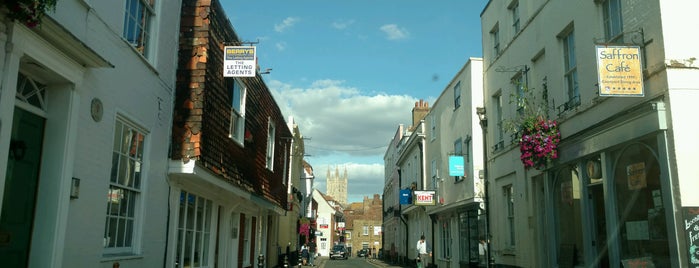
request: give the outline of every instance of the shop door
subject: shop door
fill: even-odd
[[[9,152],[2,210],[0,217],[0,259],[3,267],[13,268],[18,267],[27,267],[31,238],[39,174],[42,143],[45,119],[41,117],[21,109],[15,108],[12,130],[10,152]]]
[[[593,245],[596,254],[594,258],[593,267],[609,267],[606,221],[603,185],[599,183],[588,186],[592,211],[592,220],[594,235]]]

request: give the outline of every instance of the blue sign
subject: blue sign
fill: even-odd
[[[401,205],[407,205],[412,204],[412,194],[410,189],[403,189],[401,190],[400,191],[400,196],[399,201]]]
[[[449,156],[449,176],[463,176],[465,175],[464,168],[464,160],[463,156],[459,156],[453,155],[455,156]]]

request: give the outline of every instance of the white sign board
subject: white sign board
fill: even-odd
[[[256,47],[252,46],[226,46],[224,49],[224,60],[223,77],[255,77],[256,73]]]

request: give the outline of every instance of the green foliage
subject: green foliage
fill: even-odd
[[[8,16],[14,20],[22,23],[31,28],[35,27],[41,23],[41,20],[47,11],[55,10],[57,0],[1,0],[0,4],[9,10]]]

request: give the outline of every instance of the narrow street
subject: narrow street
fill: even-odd
[[[327,257],[321,257],[316,260],[316,267],[321,268],[373,268],[377,267],[384,268],[391,268],[404,267],[402,266],[393,266],[378,259],[367,259],[359,257],[351,257],[346,260],[341,259],[337,259],[331,260]],[[302,266],[303,268],[308,267],[310,268],[312,266]]]

